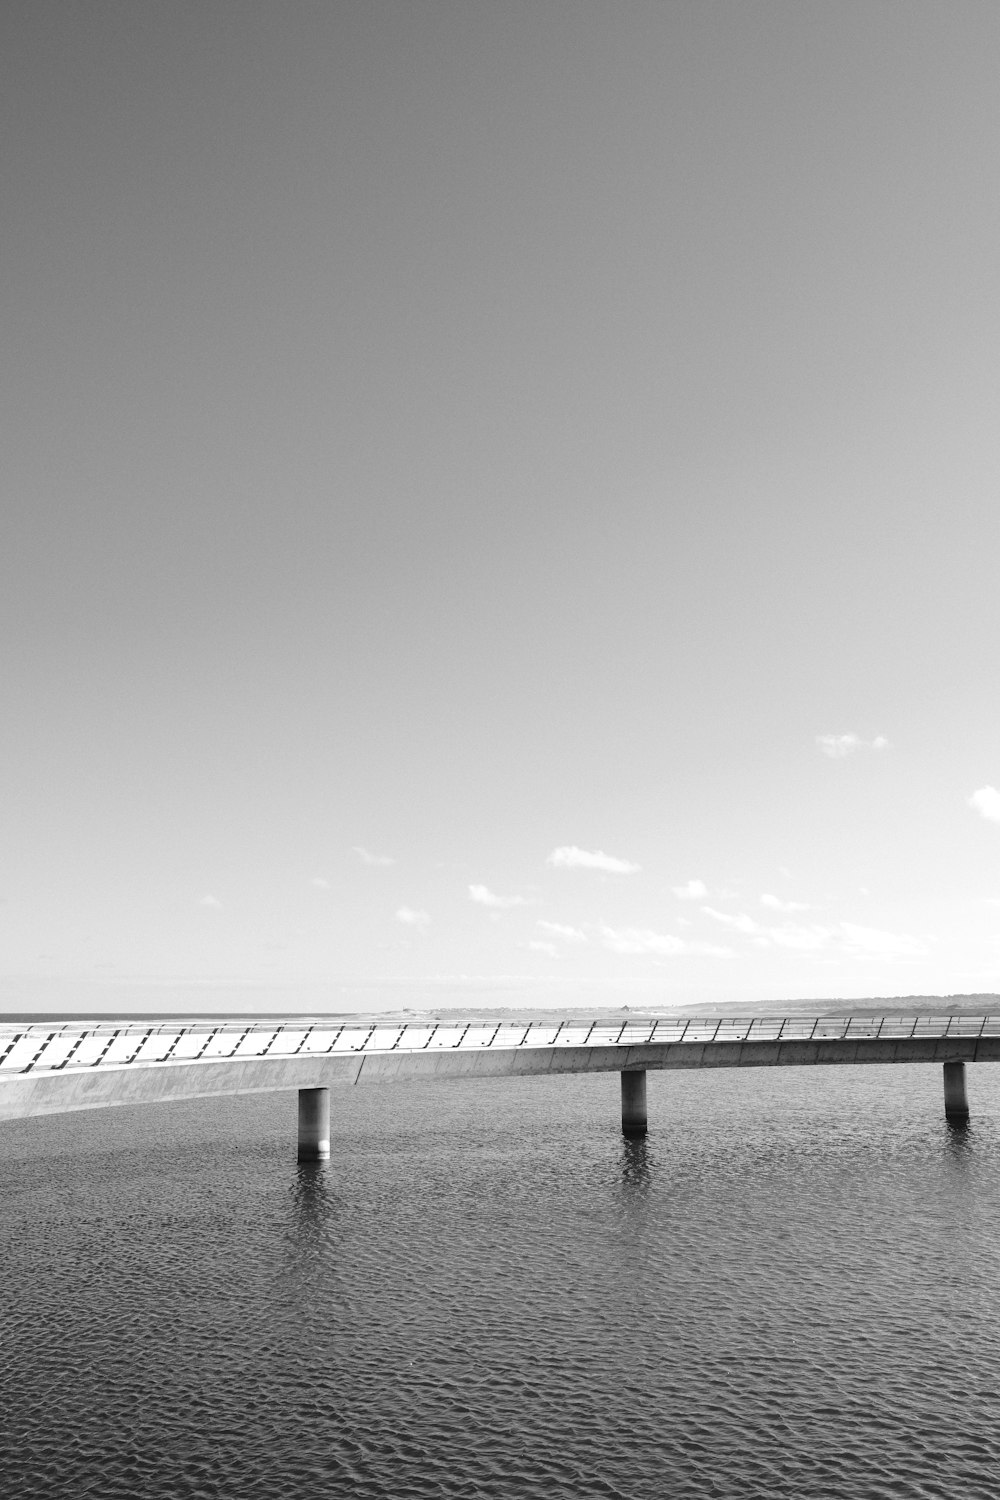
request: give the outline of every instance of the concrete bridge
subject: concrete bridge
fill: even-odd
[[[851,1064],[938,1063],[943,1066],[945,1115],[952,1120],[968,1119],[965,1063],[1000,1061],[1000,1016],[890,1016],[852,1018],[684,1018],[539,1021],[517,1020],[354,1020],[340,1024],[321,1019],[116,1022],[0,1024],[0,1120],[93,1108],[142,1104],[215,1095],[298,1090],[298,1159],[317,1160],[329,1156],[329,1087],[410,1078],[494,1077],[543,1073],[618,1072],[621,1076],[622,1128],[627,1136],[642,1136],[647,1129],[646,1070]]]

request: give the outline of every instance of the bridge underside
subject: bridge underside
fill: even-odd
[[[220,1095],[326,1088],[417,1079],[448,1079],[603,1072],[641,1074],[645,1071],[742,1067],[991,1062],[1000,1061],[1000,1037],[746,1041],[595,1047],[532,1047],[440,1052],[370,1052],[358,1055],[277,1057],[140,1064],[21,1073],[0,1081],[0,1120],[96,1108],[145,1104]],[[947,1113],[962,1115],[957,1103]]]

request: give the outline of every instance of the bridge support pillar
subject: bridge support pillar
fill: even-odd
[[[961,1061],[943,1063],[945,1115],[949,1120],[966,1120],[970,1117],[966,1086],[965,1063]]]
[[[325,1160],[330,1157],[330,1101],[328,1088],[299,1088],[298,1093],[298,1162]]]
[[[622,1132],[627,1137],[633,1138],[645,1136],[647,1131],[646,1072],[642,1070],[621,1071]]]

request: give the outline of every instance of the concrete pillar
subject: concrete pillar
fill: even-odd
[[[943,1063],[945,1113],[947,1119],[964,1120],[969,1118],[969,1108],[966,1087],[965,1064],[962,1060]]]
[[[622,1130],[625,1137],[643,1137],[647,1132],[646,1070],[631,1070],[621,1072]]]
[[[299,1088],[298,1093],[298,1162],[325,1160],[330,1157],[330,1111],[329,1088]]]

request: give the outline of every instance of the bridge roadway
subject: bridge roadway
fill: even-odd
[[[611,1071],[621,1073],[623,1132],[641,1136],[646,1130],[646,1073],[648,1069],[936,1062],[943,1065],[946,1116],[968,1118],[965,1062],[1000,1061],[1000,1016],[886,1016],[882,1017],[806,1018],[641,1018],[589,1020],[352,1020],[341,1023],[320,1019],[125,1022],[103,1021],[0,1025],[0,1119],[227,1094],[299,1090],[299,1159],[321,1158],[329,1153],[329,1087],[415,1078],[444,1078]]]

